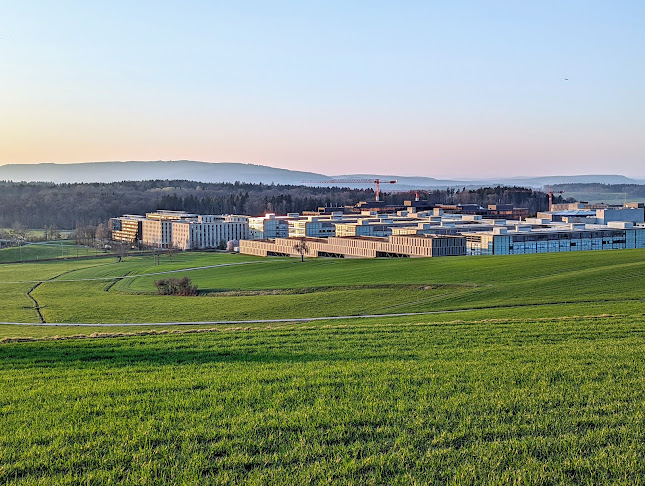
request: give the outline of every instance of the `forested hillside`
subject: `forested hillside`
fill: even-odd
[[[0,182],[0,227],[8,228],[18,223],[30,229],[53,225],[60,229],[73,229],[77,224],[94,225],[106,222],[109,218],[125,214],[142,214],[158,209],[182,210],[205,214],[235,213],[255,216],[270,212],[281,214],[314,210],[321,206],[336,206],[353,205],[362,200],[374,200],[373,189],[358,190],[334,187],[316,187],[237,183],[206,183],[178,180],[155,180],[151,181],[130,181],[111,183],[84,183],[72,184]],[[473,190],[460,189],[434,190],[420,196],[435,203],[474,203],[482,205],[497,203],[509,203],[528,208],[532,212],[546,208],[546,194],[522,188],[498,187]],[[391,204],[401,204],[403,200],[414,198],[414,193],[386,193],[383,198]]]
[[[641,198],[645,197],[645,185],[637,184],[609,184],[587,183],[577,183],[573,184],[558,184],[553,186],[554,189],[561,190],[568,192],[580,192],[597,194],[618,193],[623,193],[629,201],[630,198]]]

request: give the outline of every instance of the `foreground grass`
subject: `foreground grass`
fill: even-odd
[[[48,322],[155,322],[441,311],[423,316],[298,323],[169,326],[57,327],[0,325],[0,460],[0,484],[299,484],[308,483],[391,484],[500,483],[553,484],[641,484],[645,475],[645,302],[645,250],[500,257],[357,261],[317,260],[304,262],[204,253],[181,254],[159,266],[146,257],[92,261],[68,261],[0,266],[0,312],[4,321],[34,322],[36,311],[29,289]],[[154,296],[154,273],[230,263],[246,264],[186,271],[204,293],[200,297]]]
[[[604,483],[639,484],[645,476],[645,326],[642,318],[625,318],[420,324],[390,322],[296,327],[277,329],[4,344],[0,347],[0,484],[204,484],[227,483],[271,484],[335,483],[374,484],[516,483],[539,484]]]

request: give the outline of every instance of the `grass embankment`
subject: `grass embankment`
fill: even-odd
[[[608,483],[637,484],[645,477],[645,338],[642,320],[604,319],[438,324],[352,324],[285,329],[9,344],[0,345],[0,484],[303,484],[308,483],[401,484],[510,482],[534,484]]]

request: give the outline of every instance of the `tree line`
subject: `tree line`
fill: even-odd
[[[485,208],[492,204],[511,204],[515,207],[527,208],[530,214],[548,210],[548,195],[543,192],[528,188],[517,186],[494,186],[496,187],[470,188],[456,188],[438,189],[420,193],[420,198],[434,204],[446,204],[450,205],[463,204],[475,204]],[[414,197],[414,191],[407,193],[395,193],[385,194],[385,201],[390,204],[402,204],[404,200],[409,200]],[[564,199],[559,196],[554,196],[554,202],[560,202]]]
[[[627,199],[632,198],[640,199],[645,198],[645,185],[639,184],[613,184],[591,183],[572,183],[568,184],[559,184],[553,185],[553,190],[562,190],[566,192],[578,192],[594,194],[619,193],[624,193]]]
[[[316,187],[289,185],[234,183],[206,183],[178,180],[151,180],[147,181],[126,181],[111,183],[77,183],[69,184],[0,182],[0,228],[11,228],[17,224],[27,228],[50,228],[52,233],[83,227],[99,227],[111,218],[125,214],[144,214],[158,209],[179,210],[203,214],[242,214],[257,216],[270,212],[282,214],[315,210],[319,207],[353,206],[360,201],[374,201],[374,189],[352,189],[337,187]],[[434,203],[454,204],[475,203],[483,206],[496,203],[508,203],[529,208],[530,213],[547,208],[546,194],[528,189],[497,186],[493,188],[432,190],[421,194],[422,199],[428,199]],[[384,193],[384,200],[394,205],[414,198],[414,191],[406,193]],[[79,239],[90,239],[90,231],[79,231]]]

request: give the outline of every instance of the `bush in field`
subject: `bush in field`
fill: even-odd
[[[156,280],[154,283],[157,288],[160,295],[197,296],[197,286],[192,284],[188,277],[184,277],[180,279],[174,278]]]

